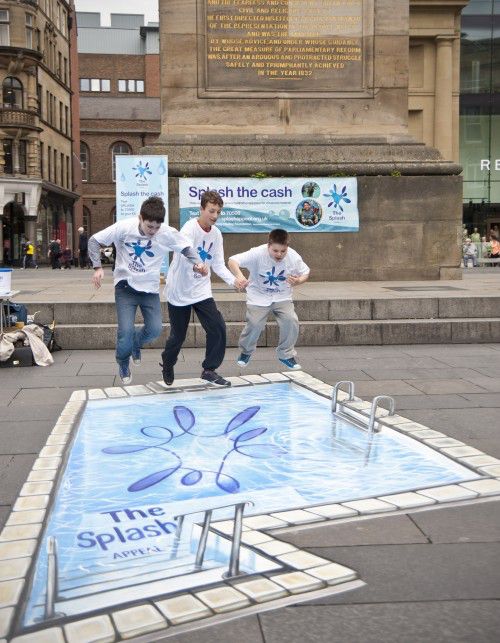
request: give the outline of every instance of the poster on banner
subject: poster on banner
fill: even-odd
[[[116,167],[116,221],[138,215],[142,202],[151,196],[157,196],[163,199],[167,211],[165,220],[168,224],[168,157],[161,155],[138,156],[130,155],[116,155],[115,159]]]
[[[281,228],[291,232],[359,232],[359,216],[356,178],[330,177],[303,178],[289,177],[259,179],[242,177],[243,178],[184,178],[179,180],[180,226],[190,219],[198,216],[201,193],[209,189],[218,191],[224,201],[224,207],[217,224],[222,233],[266,233],[275,228]]]

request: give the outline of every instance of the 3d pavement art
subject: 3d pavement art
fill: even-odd
[[[279,540],[279,529],[323,521],[360,519],[363,515],[423,509],[445,503],[462,502],[500,493],[500,461],[443,434],[394,414],[378,405],[384,395],[369,403],[354,397],[351,382],[332,387],[301,371],[229,378],[234,386],[223,391],[207,388],[202,379],[181,380],[168,390],[162,383],[74,392],[34,465],[0,537],[0,636],[18,643],[45,642],[118,641],[123,639],[162,640],[181,632],[249,614],[363,586],[355,571]],[[347,384],[349,393],[339,390]]]

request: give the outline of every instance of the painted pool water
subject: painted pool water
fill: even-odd
[[[185,583],[211,582],[227,564],[231,544],[224,538],[211,533],[202,570],[193,568],[202,511],[245,501],[254,503],[244,515],[263,513],[389,494],[478,478],[473,472],[407,436],[387,428],[371,436],[345,419],[331,414],[329,400],[290,382],[214,391],[187,391],[164,395],[87,402],[54,502],[38,557],[32,589],[24,620],[26,626],[44,619],[47,578],[47,545],[49,537],[56,539],[58,559],[58,599],[55,612],[69,614],[130,600],[133,585],[140,596],[159,594],[179,586],[173,581],[200,571],[205,577]],[[247,572],[276,569],[276,563],[243,547],[241,566]],[[174,537],[180,514],[185,516],[181,538]],[[231,516],[231,507],[218,512],[216,519]]]

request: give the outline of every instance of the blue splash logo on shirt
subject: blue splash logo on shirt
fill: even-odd
[[[125,245],[133,250],[129,254],[133,261],[145,266],[143,255],[145,255],[148,257],[155,257],[154,253],[151,251],[152,243],[151,239],[147,242],[145,246],[142,246],[142,239],[139,239],[135,242],[126,242]]]
[[[205,241],[203,241],[202,246],[197,246],[198,253],[203,263],[207,260],[211,260],[213,256],[209,253],[211,252],[213,246],[213,242],[211,242],[207,250],[205,247]]]
[[[266,285],[269,284],[269,286],[279,286],[281,281],[282,282],[286,281],[286,277],[284,276],[285,270],[281,270],[276,276],[275,272],[277,267],[273,266],[271,271],[266,271],[266,275],[260,274],[258,275],[265,280],[262,282]]]

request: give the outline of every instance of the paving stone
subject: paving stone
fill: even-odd
[[[462,442],[453,438],[444,437],[446,438],[435,438],[425,439],[424,442],[430,446],[437,448],[455,447],[462,446],[466,445]]]
[[[74,400],[81,401],[85,401],[87,398],[87,392],[84,390],[76,390],[71,394],[70,401],[76,401]]]
[[[296,551],[296,547],[286,542],[279,540],[272,540],[260,543],[255,547],[266,554],[273,556],[278,556],[278,555],[294,551]]]
[[[467,643],[471,642],[492,643],[497,640],[500,627],[500,611],[495,601],[457,601],[448,603],[396,603],[367,605],[362,604],[350,605],[303,606],[299,609],[276,610],[261,614],[259,618],[266,643],[305,643],[345,642],[356,643],[400,643],[404,641],[414,643],[447,643],[454,642]]]
[[[426,497],[413,492],[408,492],[393,495],[383,496],[379,499],[393,504],[400,509],[405,509],[433,504],[436,502],[431,498]]]
[[[37,545],[37,540],[22,540],[20,541],[10,542],[4,543],[0,543],[0,561],[28,557],[32,555]]]
[[[110,617],[105,615],[98,616],[67,624],[63,627],[68,643],[114,643],[116,636]]]
[[[465,483],[461,483],[460,487],[461,486],[477,493],[481,496],[487,496],[500,494],[500,481],[496,480],[492,480],[478,480]]]
[[[301,570],[306,570],[312,567],[328,564],[330,561],[325,560],[306,551],[294,551],[277,556],[278,559],[291,567]]]
[[[88,399],[90,400],[94,400],[105,399],[106,395],[102,389],[98,389],[97,388],[93,389],[89,389],[88,392]]]
[[[246,381],[251,384],[265,384],[269,382],[264,378],[259,375],[254,374],[256,375],[244,375],[240,376]]]
[[[31,469],[36,458],[33,453],[28,455],[20,455],[0,456],[0,504],[12,504],[17,497],[20,489],[22,485],[25,481]]]
[[[46,442],[47,445],[64,445],[68,442],[69,434],[62,434],[60,435],[49,435]]]
[[[313,552],[357,571],[366,585],[355,591],[321,599],[321,604],[342,603],[378,603],[397,602],[401,604],[410,601],[423,601],[429,604],[433,601],[488,599],[500,598],[500,585],[498,581],[498,562],[500,555],[500,543],[481,543],[423,544],[391,545],[375,545],[368,547],[338,547],[312,548]],[[439,514],[441,510],[431,510],[414,516]]]
[[[248,386],[249,382],[241,377],[235,376],[230,376],[226,378],[226,379],[231,382],[231,386],[233,387],[240,386]]]
[[[313,507],[307,510],[310,512],[315,513],[325,518],[331,519],[342,518],[358,515],[357,511],[348,507],[338,504],[332,504],[330,505],[325,505]]]
[[[176,625],[182,623],[207,617],[212,614],[210,609],[195,597],[189,594],[185,594],[177,597],[156,602],[156,606],[172,624]]]
[[[468,489],[463,488],[459,485],[445,485],[445,486],[419,490],[417,493],[433,499],[439,502],[448,502],[469,499],[477,496],[478,494]]]
[[[14,615],[14,607],[7,607],[0,610],[0,637],[6,636],[10,628],[11,623]]]
[[[325,582],[330,585],[342,583],[356,579],[358,575],[355,571],[336,563],[330,563],[325,565],[313,568],[307,570],[307,573]]]
[[[429,511],[410,514],[412,520],[427,537],[434,543],[461,543],[484,542],[500,542],[500,502],[488,502],[486,503],[476,503],[458,507],[443,507],[436,511]]]
[[[500,465],[490,465],[488,466],[484,466],[478,468],[482,472],[492,476],[500,477]]]
[[[43,509],[47,507],[49,500],[49,495],[39,495],[37,496],[27,496],[18,498],[13,507],[13,511],[25,511],[30,510]]]
[[[476,467],[494,465],[500,465],[500,459],[495,458],[487,455],[479,455],[475,456],[470,456],[460,458],[464,463]]]
[[[482,452],[475,448],[468,446],[461,446],[457,447],[448,447],[441,449],[444,454],[454,457],[464,457],[471,456],[484,455]]]
[[[432,438],[438,438],[447,437],[443,433],[430,429],[421,429],[423,430],[408,431],[408,435],[422,440]]]
[[[242,533],[241,539],[243,543],[250,545],[255,545],[272,540],[272,537],[264,533],[257,531],[253,530],[249,530]]]
[[[220,521],[212,523],[210,525],[223,533],[228,535],[232,535],[234,531],[234,520],[227,520],[225,521]],[[244,525],[242,527],[242,531],[248,531],[250,528]]]
[[[36,538],[38,537],[42,526],[41,524],[24,524],[26,525],[10,526],[5,526],[0,535],[0,541],[4,542]]]
[[[287,526],[287,523],[271,516],[263,515],[253,516],[243,519],[243,525],[252,529],[273,529]]]
[[[29,421],[15,421],[15,430],[13,430],[13,421],[9,422],[0,422],[0,454],[8,455],[39,452],[45,444],[46,438],[52,428],[52,422],[48,420],[36,421],[33,420]]]
[[[305,592],[312,591],[323,587],[323,582],[316,578],[302,571],[296,571],[272,576],[271,580],[281,586],[289,592],[293,594],[298,594]]]
[[[315,514],[307,511],[301,510],[291,510],[293,511],[278,512],[270,514],[279,519],[287,522],[293,524],[301,524],[313,522],[321,520],[321,516]]]
[[[20,496],[43,495],[50,494],[53,484],[51,481],[41,481],[39,482],[28,482],[23,485],[20,492]]]
[[[135,396],[152,395],[152,391],[143,385],[133,385],[131,386],[125,386],[123,387],[127,394],[131,396]]]
[[[55,479],[57,475],[57,469],[39,469],[41,470],[31,471],[29,474],[27,480],[29,482],[36,482],[51,481]]]
[[[267,380],[271,382],[285,382],[289,380],[289,378],[285,375],[281,373],[277,372],[272,372],[274,373],[262,373],[261,376]]]
[[[257,579],[236,584],[235,588],[246,595],[252,600],[259,603],[277,599],[288,595],[287,591],[284,588],[268,579],[264,578],[259,578]]]
[[[472,402],[460,395],[453,395],[423,395],[401,396],[393,396],[395,402],[395,406],[399,412],[405,412],[409,410],[430,409],[434,410],[439,409],[452,409],[465,408],[474,406]]]
[[[19,636],[11,639],[10,643],[65,643],[65,641],[62,629],[58,628],[50,628]]]
[[[158,610],[151,605],[145,604],[118,611],[112,613],[112,617],[115,625],[120,635],[124,638],[129,638],[168,627],[167,623]]]
[[[196,592],[196,596],[211,609],[217,613],[221,613],[242,608],[250,604],[250,602],[246,596],[232,587],[226,586],[219,587],[199,592]]]
[[[309,529],[292,529],[280,532],[279,538],[300,548],[344,546],[364,546],[385,544],[424,543],[428,540],[409,518],[403,515],[395,516],[384,515],[384,518],[355,520],[342,523],[329,522],[324,525]],[[433,500],[424,498],[424,502],[434,503]]]
[[[375,498],[370,499],[356,500],[354,501],[341,503],[347,507],[355,510],[361,514],[377,513],[382,512],[393,511],[395,507],[391,504],[380,500]]]
[[[175,633],[174,643],[265,643],[262,634],[258,615],[236,618],[218,625],[210,625],[209,629],[205,628],[189,631],[183,634]]]
[[[59,457],[45,457],[41,458],[38,458],[35,462],[33,466],[33,470],[46,469],[58,469],[61,463],[62,459]]]
[[[18,559],[3,560],[0,566],[0,579],[1,581],[17,579],[24,577],[31,563],[31,558],[16,558]]]
[[[17,604],[24,586],[24,579],[16,579],[14,580],[0,581],[0,608],[18,605]]]
[[[39,509],[37,510],[19,511],[11,512],[6,524],[10,526],[27,524],[36,523],[42,523],[45,515],[45,509]]]
[[[108,387],[103,389],[105,393],[108,398],[120,398],[127,397],[127,393],[126,392],[123,388],[119,387]]]

